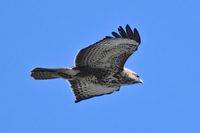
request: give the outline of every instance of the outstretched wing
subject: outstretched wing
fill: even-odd
[[[92,82],[92,78],[94,77],[90,76],[89,77],[79,78],[73,80],[69,80],[70,83],[74,94],[76,98],[76,103],[80,101],[94,97],[103,95],[107,94],[111,94],[112,92],[117,91],[119,90],[119,86],[114,86],[116,87],[110,86],[102,85],[95,83]]]
[[[123,70],[124,65],[129,56],[133,54],[137,49],[141,41],[140,38],[138,31],[134,28],[133,32],[129,25],[126,25],[126,32],[120,25],[118,29],[119,33],[119,34],[115,32],[112,32],[113,37],[108,36],[102,40],[98,42],[83,49],[81,49],[77,56],[75,61],[76,67],[98,68],[100,68],[109,69],[115,71]]]

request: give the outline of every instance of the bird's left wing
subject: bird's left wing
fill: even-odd
[[[102,40],[98,42],[83,49],[81,49],[77,56],[75,61],[76,67],[96,68],[110,69],[111,70],[116,71],[123,70],[124,65],[129,56],[133,54],[137,49],[141,41],[140,38],[138,31],[135,28],[132,32],[132,30],[129,25],[126,25],[126,30],[124,30],[120,25],[118,29],[119,34],[115,32],[112,32],[113,37],[108,36]]]

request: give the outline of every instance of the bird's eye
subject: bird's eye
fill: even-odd
[[[139,78],[139,75],[137,75],[135,76]]]

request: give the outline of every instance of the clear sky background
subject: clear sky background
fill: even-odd
[[[91,0],[75,0],[71,1],[63,0],[0,0],[0,7],[0,84],[0,132],[3,133],[200,133],[200,40],[200,2],[197,0],[153,0],[149,1],[145,0],[101,0],[97,1]],[[35,67],[60,67],[73,66],[74,58],[80,48],[82,48],[99,40],[113,31],[116,31],[119,25],[125,26],[128,23],[132,28],[136,27],[141,35],[142,43],[138,50],[127,62],[125,66],[135,71],[141,76],[144,81],[143,85],[140,84],[122,87],[120,91],[112,94],[83,101],[78,104],[74,103],[74,98],[71,92],[70,87],[66,81],[61,79],[44,81],[34,81],[30,76],[30,71]]]

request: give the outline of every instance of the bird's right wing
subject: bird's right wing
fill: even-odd
[[[123,70],[124,65],[129,56],[133,54],[137,49],[141,41],[140,42],[140,37],[138,32],[135,28],[132,32],[132,30],[128,24],[126,27],[126,32],[121,26],[118,28],[119,34],[113,31],[112,33],[114,37],[107,37],[100,41],[83,49],[81,49],[77,56],[75,61],[76,65],[76,67],[97,68],[109,69],[115,71]]]
[[[94,77],[90,76],[88,77],[80,78],[72,80],[69,80],[70,83],[74,94],[76,98],[76,103],[81,101],[84,100],[94,97],[103,95],[107,94],[111,94],[112,92],[117,91],[119,90],[119,86],[111,86],[101,85],[93,82],[90,80]]]

